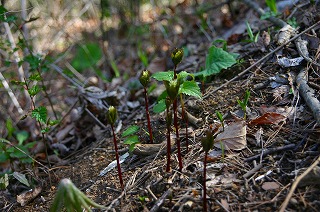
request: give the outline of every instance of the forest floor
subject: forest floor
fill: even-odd
[[[318,64],[303,60],[299,64],[286,67],[280,64],[280,58],[297,58],[301,56],[295,41],[300,37],[308,42],[309,57],[318,63],[320,36],[320,6],[307,3],[300,3],[282,8],[280,17],[284,20],[296,20],[296,24],[299,28],[287,44],[281,45],[276,37],[280,28],[268,20],[260,20],[257,13],[250,7],[241,2],[234,2],[232,13],[227,5],[212,5],[202,14],[206,23],[206,28],[202,27],[200,18],[195,13],[194,6],[182,3],[177,5],[165,14],[149,14],[154,19],[149,26],[150,32],[140,34],[142,43],[136,44],[135,39],[136,34],[119,30],[107,32],[109,48],[105,56],[115,58],[120,76],[107,83],[93,75],[83,74],[90,80],[89,84],[100,88],[109,93],[107,102],[118,107],[120,120],[116,123],[119,151],[120,155],[126,155],[129,146],[124,144],[120,134],[131,125],[140,126],[139,137],[141,144],[136,145],[137,150],[127,156],[121,165],[125,188],[121,191],[116,166],[104,174],[100,174],[115,158],[112,133],[109,125],[103,126],[97,124],[97,119],[104,123],[103,116],[104,111],[95,110],[94,103],[90,102],[62,76],[56,76],[59,81],[51,90],[55,104],[61,103],[59,110],[63,111],[64,118],[61,124],[48,133],[49,142],[63,143],[67,149],[65,153],[60,149],[60,157],[52,157],[52,167],[46,171],[42,170],[32,174],[38,181],[42,192],[23,207],[15,201],[14,192],[7,191],[0,200],[4,211],[48,211],[58,188],[58,184],[61,179],[68,178],[83,192],[95,202],[116,211],[203,211],[203,169],[204,153],[200,142],[207,129],[219,129],[219,120],[216,116],[216,111],[220,111],[224,116],[224,122],[229,133],[215,143],[215,147],[209,152],[207,170],[207,203],[210,211],[278,211],[282,206],[287,211],[320,211],[320,197],[319,138],[320,134],[319,111],[315,113],[303,94],[311,91],[300,89],[301,76],[308,75],[307,85],[313,90],[315,99],[320,101],[320,70]],[[209,76],[205,83],[200,85],[203,91],[203,99],[187,97],[185,103],[186,109],[193,118],[189,124],[187,138],[184,121],[180,122],[180,136],[182,151],[183,169],[179,170],[177,150],[173,147],[170,172],[166,172],[166,155],[162,144],[166,142],[166,128],[165,115],[150,112],[155,144],[150,144],[146,133],[147,127],[142,86],[136,86],[143,66],[137,52],[139,48],[151,55],[147,68],[153,73],[172,69],[173,65],[170,59],[170,53],[176,47],[184,47],[187,53],[178,67],[178,71],[196,72],[205,65],[206,54],[213,41],[222,38],[228,42],[228,52],[239,53],[239,59],[237,64],[213,76]],[[242,42],[249,39],[245,23],[248,19],[254,35],[260,30],[260,35],[257,42]],[[150,109],[154,106],[161,91],[161,82],[149,97]],[[238,101],[243,99],[247,90],[250,94],[245,118]],[[111,75],[115,75],[114,67],[104,66],[108,60],[101,63],[101,68]],[[223,152],[220,148],[220,141],[230,147]],[[56,65],[65,66],[68,58],[63,58]],[[88,32],[84,35],[88,39],[94,40],[92,33]],[[88,109],[94,117],[86,112],[79,112]],[[39,155],[38,160],[45,163]],[[222,43],[216,43],[220,48]],[[182,120],[181,113],[178,120]],[[303,174],[307,175],[300,179]]]

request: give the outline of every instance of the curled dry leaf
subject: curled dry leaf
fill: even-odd
[[[282,28],[280,29],[278,34],[277,35],[277,42],[279,46],[287,42],[296,32],[296,30],[294,28],[287,24],[288,25],[286,25]]]
[[[241,150],[245,148],[247,144],[246,139],[246,122],[244,121],[236,121],[238,122],[234,122],[224,128],[226,129],[221,133],[217,135],[214,146],[218,148],[221,148],[221,141],[225,149],[229,150]]]
[[[252,125],[264,125],[277,124],[282,121],[284,121],[286,120],[286,116],[282,115],[278,113],[272,112],[268,112],[263,115],[257,118],[252,120],[250,123]]]

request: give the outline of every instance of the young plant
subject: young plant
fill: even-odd
[[[131,152],[133,151],[136,144],[140,143],[139,139],[137,135],[135,135],[139,130],[139,126],[135,125],[131,125],[133,126],[129,126],[122,134],[121,137],[125,138],[124,143],[125,144],[129,145],[129,152]]]
[[[173,103],[173,110],[174,120],[174,124],[176,135],[177,144],[178,154],[179,170],[181,171],[183,167],[182,162],[181,150],[179,134],[178,122],[177,111],[177,98],[180,86],[179,80],[178,79],[174,79],[170,81],[164,81],[164,82],[168,96]]]
[[[150,71],[146,70],[143,70],[139,78],[140,83],[142,84],[144,88],[145,104],[145,108],[147,117],[148,127],[150,143],[153,143],[153,137],[151,125],[149,110],[148,101],[148,95],[147,88],[150,81],[150,77],[151,77]]]
[[[224,119],[222,114],[218,111],[216,111],[216,115],[218,118],[223,128],[223,132],[224,130]],[[222,153],[222,161],[224,161],[225,150],[225,146],[223,145],[222,141],[220,141],[220,145]]]
[[[245,94],[244,99],[243,101],[239,100],[237,100],[238,103],[242,110],[243,110],[244,114],[244,121],[246,118],[246,109],[250,95],[250,91],[248,90],[246,90]]]
[[[177,77],[176,69],[178,64],[181,62],[184,54],[184,52],[182,48],[181,49],[177,49],[177,48],[171,53],[171,57],[173,64],[174,62],[174,79],[178,78]]]
[[[260,18],[261,20],[270,19],[268,18],[273,17],[277,16],[278,12],[276,2],[276,0],[265,0],[265,1],[267,5],[270,10],[270,11],[265,12]]]
[[[258,41],[259,35],[260,32],[259,32],[255,35],[254,35],[252,30],[247,20],[246,22],[247,32],[249,36],[249,40],[245,40],[248,42],[255,43]]]
[[[224,119],[222,114],[218,111],[216,111],[216,115],[220,122],[222,127],[223,127],[223,132],[224,130]]]
[[[114,129],[114,125],[117,119],[117,111],[115,107],[111,106],[110,106],[107,113],[107,120],[111,126],[112,131],[113,135],[113,138],[115,151],[117,163],[118,175],[120,182],[122,190],[123,188],[124,190],[124,185],[123,183],[121,170],[118,151],[117,144],[117,142],[115,133]]]
[[[204,151],[205,153],[204,161],[203,176],[203,211],[207,211],[207,200],[206,195],[207,197],[206,180],[206,173],[207,161],[208,153],[213,146],[214,141],[214,137],[211,130],[207,130],[206,132],[206,136],[201,139],[201,143]]]
[[[65,207],[66,211],[72,211],[81,212],[85,210],[90,212],[92,211],[90,207],[93,207],[101,209],[106,209],[106,207],[98,204],[93,201],[90,199],[74,185],[70,179],[62,179],[59,185],[58,190],[56,194],[53,202],[50,208],[50,212],[58,212],[62,210],[63,204]]]
[[[167,96],[165,101],[166,107],[166,118],[167,136],[167,161],[166,172],[168,172],[170,171],[171,153],[171,140],[170,135],[171,131],[172,117],[172,113],[170,111],[170,107],[172,104],[172,100]]]

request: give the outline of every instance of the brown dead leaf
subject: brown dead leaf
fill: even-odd
[[[250,122],[251,125],[264,125],[277,124],[282,121],[284,121],[286,120],[286,116],[282,115],[278,113],[270,112],[269,112],[251,121]]]
[[[215,147],[220,148],[221,148],[221,146],[220,141],[224,145],[225,149],[238,150],[244,149],[245,148],[247,144],[246,139],[246,122],[244,121],[236,121],[225,127],[225,129],[222,133],[218,134],[215,140]]]
[[[265,182],[264,184],[263,182],[262,188],[267,191],[268,190],[274,190],[279,188],[279,184],[275,182]]]

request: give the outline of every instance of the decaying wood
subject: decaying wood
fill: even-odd
[[[320,66],[320,64],[314,61],[310,58],[307,46],[308,42],[305,40],[304,40],[300,37],[298,37],[295,41],[296,46],[299,53],[301,57],[303,57],[306,61],[311,63],[317,66]]]
[[[305,69],[304,69],[302,70],[301,70],[297,77],[296,81],[300,95],[302,96],[305,101],[307,105],[313,113],[313,115],[316,120],[318,125],[320,126],[320,104],[319,100],[315,97],[315,91],[307,85],[307,73]]]

